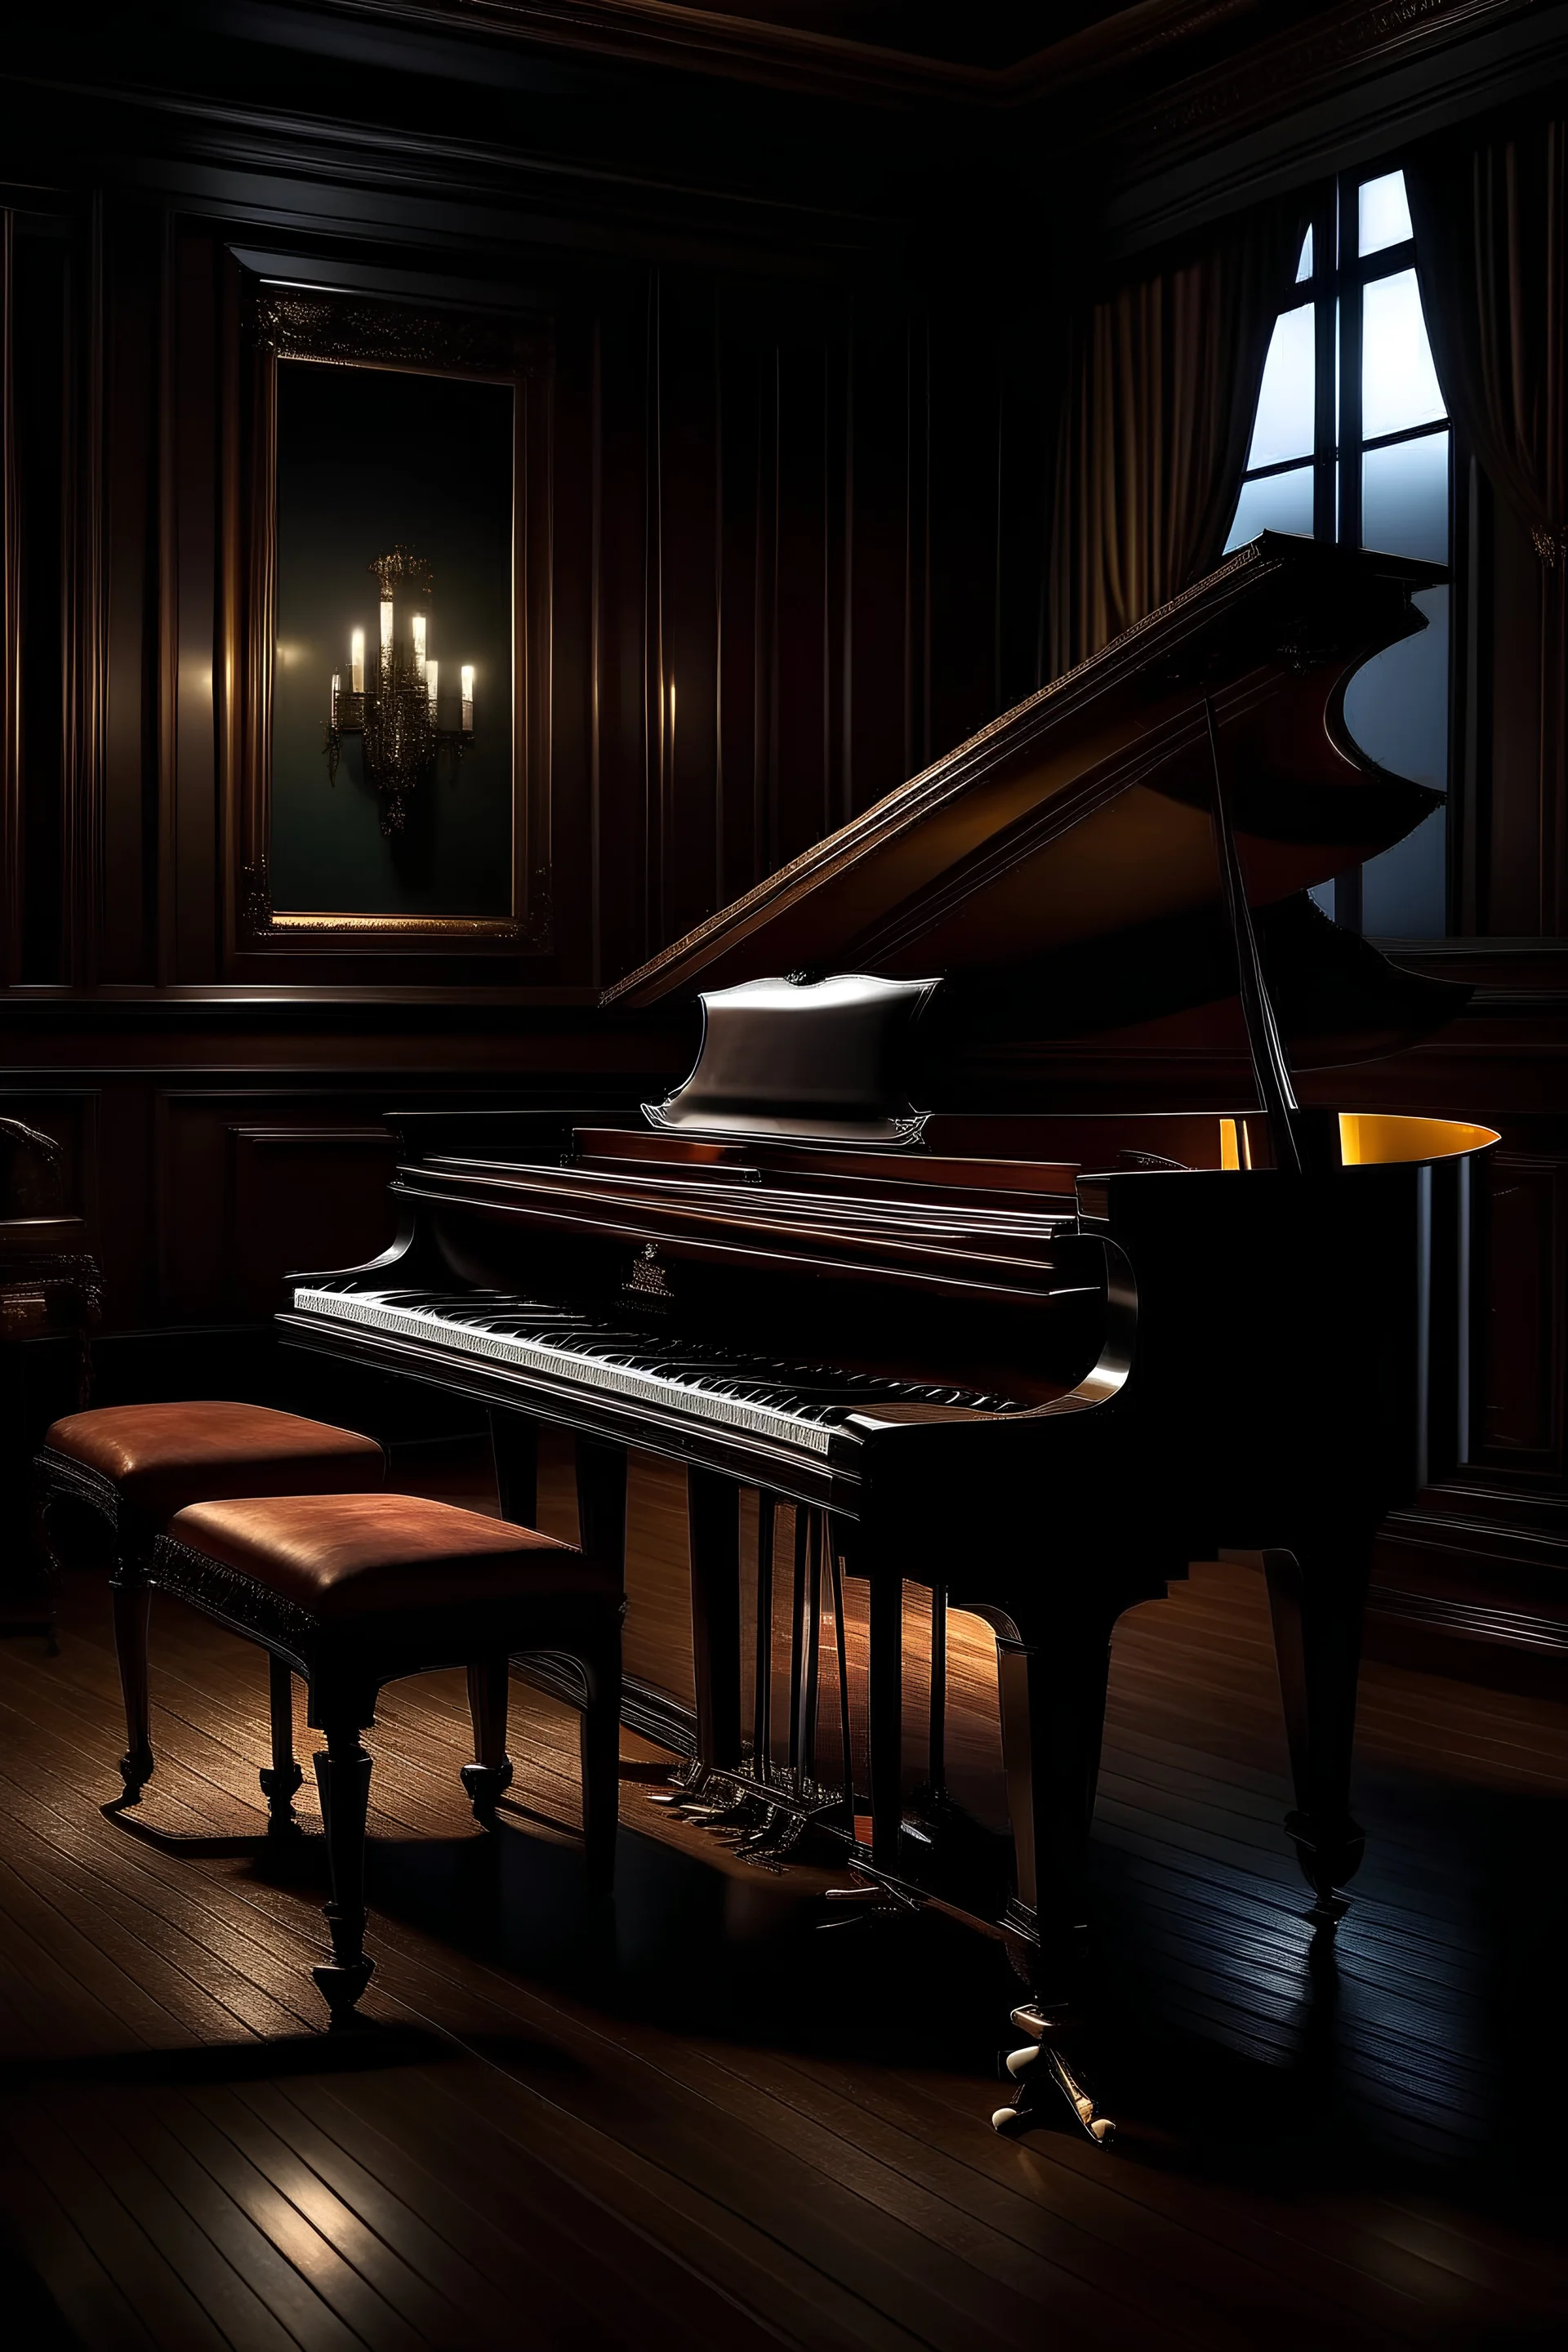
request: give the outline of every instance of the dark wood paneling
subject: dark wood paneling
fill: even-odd
[[[1561,1486],[1564,1466],[1564,1343],[1568,1315],[1568,1156],[1514,1149],[1499,1150],[1488,1168],[1482,1222],[1484,1315],[1477,1377],[1475,1461],[1489,1466],[1534,1474]]]
[[[354,1255],[378,1235],[381,1118],[398,1104],[577,1089],[631,1103],[680,1068],[689,1032],[613,1029],[587,1014],[594,992],[1038,684],[1059,314],[1109,200],[1129,245],[1341,163],[1373,133],[1392,152],[1436,85],[1384,109],[1347,92],[1360,59],[1440,58],[1445,108],[1458,104],[1459,29],[1538,25],[1561,13],[1505,5],[1331,10],[1332,56],[1283,26],[1253,73],[1211,76],[1106,128],[1105,113],[1029,84],[991,93],[1056,111],[980,114],[921,71],[929,114],[825,105],[602,58],[562,68],[521,44],[426,27],[416,73],[367,17],[262,4],[246,38],[204,21],[151,94],[132,16],[79,53],[35,11],[6,54],[12,188],[7,273],[6,746],[0,788],[6,978],[0,1078],[39,1123],[70,1131],[83,1188],[96,1184],[113,1328],[260,1313],[283,1263]],[[247,455],[236,302],[259,253],[270,275],[545,321],[553,345],[532,640],[547,675],[550,953],[409,966],[320,955],[263,971],[264,1003],[222,961],[247,846],[222,800],[240,712],[223,625],[239,607]],[[1462,1556],[1477,1563],[1455,1606],[1512,1591],[1520,1614],[1551,1615],[1534,1576],[1565,1561],[1563,1140],[1542,1121],[1563,1096],[1562,982],[1480,960],[1487,997],[1443,1040],[1389,1066],[1323,1080],[1345,1102],[1499,1115],[1508,1130],[1476,1273],[1472,1445],[1399,1538],[1431,1590]],[[1539,748],[1518,714],[1538,702],[1539,578],[1499,551],[1496,639],[1521,663],[1494,694],[1493,892],[1478,922],[1530,929],[1539,909]],[[1120,1058],[1096,1044],[1024,1074],[1059,1102],[1234,1097],[1237,1069]],[[1328,110],[1293,130],[1289,58],[1306,53]],[[1259,134],[1245,157],[1215,131],[1241,107]],[[330,18],[332,37],[307,66],[289,42]],[[36,984],[77,991],[51,1013]]]
[[[261,1319],[274,1310],[285,1273],[355,1265],[382,1252],[395,1236],[395,1213],[386,1191],[395,1160],[393,1137],[384,1127],[234,1125],[227,1129],[233,1167],[234,1242],[230,1276],[237,1312]]]

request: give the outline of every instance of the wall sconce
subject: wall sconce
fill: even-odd
[[[442,729],[438,716],[439,663],[428,653],[429,607],[434,598],[434,575],[422,559],[400,545],[368,567],[380,581],[380,655],[373,683],[365,683],[365,631],[355,627],[351,634],[348,692],[342,690],[342,672],[332,672],[325,748],[330,779],[335,779],[344,737],[361,737],[366,778],[380,797],[382,834],[389,837],[404,831],[408,795],[434,779],[438,753],[444,750],[459,761],[474,739],[474,672],[471,665],[462,664],[460,726]],[[406,633],[400,639],[395,622],[399,604],[410,609]]]

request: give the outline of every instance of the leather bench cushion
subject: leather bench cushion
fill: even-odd
[[[123,1503],[156,1526],[190,1503],[223,1496],[362,1491],[384,1486],[384,1459],[380,1445],[362,1434],[266,1407],[226,1402],[194,1402],[111,1407],[73,1414],[52,1424],[44,1442],[49,1448],[74,1459],[115,1484]]]
[[[323,1625],[343,1625],[358,1617],[489,1602],[551,1601],[566,1597],[619,1597],[617,1576],[588,1563],[579,1550],[533,1530],[420,1496],[379,1493],[208,1501],[183,1509],[165,1530],[170,1539],[224,1565],[314,1616]]]

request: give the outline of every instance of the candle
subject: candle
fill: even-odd
[[[432,658],[426,663],[426,675],[429,712],[432,724],[437,723],[438,683],[438,660]]]
[[[339,703],[341,673],[331,674],[330,707],[330,725],[335,732],[339,722]]]
[[[474,727],[474,667],[470,665],[463,665],[461,668],[461,726],[464,732],[472,731]]]
[[[364,691],[364,633],[363,628],[354,628],[351,637],[351,691],[357,696]]]
[[[426,656],[426,620],[423,614],[416,614],[412,619],[413,647],[416,677],[423,680],[425,675]]]
[[[383,669],[389,669],[391,665],[394,625],[394,604],[391,599],[384,599],[381,604],[381,647]]]

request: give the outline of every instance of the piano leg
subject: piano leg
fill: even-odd
[[[795,1786],[797,1798],[806,1799],[816,1776],[816,1742],[819,1682],[823,1534],[822,1515],[814,1509],[796,1513],[805,1531],[804,1576],[797,1580],[798,1622],[795,1643],[803,1663],[799,1677],[795,1729],[792,1744],[795,1759]]]
[[[697,1762],[700,1772],[735,1769],[741,1763],[740,1592],[740,1488],[734,1482],[715,1474],[693,1468],[688,1470],[689,1535],[697,1726]]]
[[[474,1739],[475,1761],[461,1768],[459,1777],[477,1820],[492,1824],[497,1801],[513,1780],[513,1767],[505,1748],[510,1690],[510,1660],[505,1655],[469,1664],[467,1671],[468,1692]]]
[[[624,1446],[579,1438],[575,1447],[575,1472],[580,1547],[586,1555],[615,1572],[624,1587],[626,1549],[627,1458]]]
[[[499,1407],[491,1407],[488,1413],[500,1515],[509,1523],[537,1528],[537,1425],[530,1417]]]
[[[585,1873],[589,1895],[601,1898],[612,1895],[618,1822],[622,1670],[619,1627],[597,1654],[582,1660],[585,1699],[580,1721],[580,1745]]]
[[[293,1750],[293,1673],[286,1661],[269,1654],[269,1723],[271,1745],[271,1764],[258,1773],[259,1783],[268,1803],[268,1835],[285,1836],[298,1828],[291,1800],[302,1783],[303,1775]]]
[[[895,1871],[898,1867],[902,1805],[902,1579],[897,1563],[869,1576],[868,1737],[872,1822],[872,1862],[875,1868]]]
[[[1315,1898],[1309,1916],[1320,1928],[1331,1928],[1349,1906],[1342,1891],[1362,1863],[1365,1836],[1350,1811],[1350,1787],[1363,1620],[1371,1561],[1372,1536],[1361,1533],[1300,1540],[1290,1549],[1269,1549],[1263,1552],[1296,1803],[1285,1822]]]
[[[810,1513],[799,1504],[793,1507],[793,1580],[792,1585],[789,1719],[789,1767],[797,1789],[800,1778],[800,1727],[802,1720],[802,1684],[805,1672],[806,1611],[805,1601],[807,1546]]]
[[[772,1744],[772,1645],[773,1610],[773,1552],[777,1505],[775,1496],[765,1489],[758,1495],[758,1553],[754,1646],[753,1767],[761,1782],[768,1780]]]
[[[997,1625],[998,1675],[1005,1766],[1016,1856],[1016,1895],[1004,1925],[1016,1960],[1024,1950],[1035,1999],[1012,2012],[1012,2023],[1030,2038],[1006,2063],[1017,2087],[1013,2106],[998,2108],[992,2119],[998,2130],[1019,2130],[1039,2115],[1049,2093],[1060,2094],[1081,2129],[1100,2146],[1114,2137],[1114,2125],[1098,2112],[1078,2053],[1083,2030],[1079,2010],[1088,1927],[1088,1859],[1108,1680],[1110,1627],[1090,1620],[1074,1627],[1053,1627],[1048,1639],[1037,1644],[1022,1639],[1011,1625]]]
[[[933,1809],[940,1807],[946,1800],[945,1764],[945,1700],[947,1638],[947,1602],[944,1589],[932,1585],[931,1597],[931,1615],[928,1723],[928,1775],[925,1799]]]

